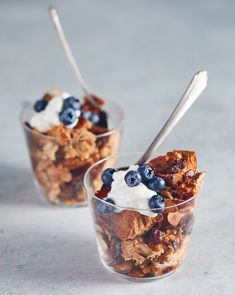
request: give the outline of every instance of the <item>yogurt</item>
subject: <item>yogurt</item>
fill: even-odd
[[[70,94],[64,92],[62,95],[53,97],[48,103],[46,107],[43,111],[34,113],[29,122],[30,126],[33,128],[35,128],[42,133],[47,132],[54,126],[58,126],[62,123],[59,119],[59,114],[62,110],[63,106],[63,100],[70,96]],[[75,127],[77,124],[81,113],[80,110],[77,110],[76,113],[77,118],[76,119],[71,125],[67,125],[66,127],[71,128]]]
[[[128,170],[122,171],[118,171],[113,174],[113,181],[111,185],[111,189],[107,196],[113,200],[116,206],[125,207],[134,209],[140,213],[147,216],[154,217],[158,215],[149,209],[148,201],[152,196],[157,195],[155,191],[151,190],[145,185],[142,182],[136,186],[132,187],[128,186],[125,181],[125,176],[128,172],[132,170],[137,171],[139,165],[131,165]],[[116,212],[120,212],[126,209],[119,208]],[[146,210],[140,210],[144,208]]]

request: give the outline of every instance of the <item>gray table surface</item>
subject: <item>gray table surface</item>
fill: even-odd
[[[234,133],[235,121],[234,109],[235,103],[234,87],[235,83],[235,2],[231,0],[172,1],[108,0],[53,1],[63,19],[64,28],[75,51],[77,59],[91,88],[102,96],[121,103],[128,112],[121,151],[140,151],[144,149],[161,126],[194,73],[201,68],[207,68],[209,75],[209,86],[199,100],[179,124],[162,146],[162,152],[178,148],[197,150],[200,167],[207,173],[188,255],[182,268],[172,276],[149,283],[132,283],[118,278],[107,272],[101,264],[98,257],[88,208],[67,209],[54,207],[40,203],[32,181],[27,151],[18,117],[24,101],[37,99],[46,90],[54,86],[79,94],[76,84],[59,45],[46,11],[49,1],[0,1],[0,38],[1,42],[0,59],[1,88],[0,127],[1,134],[0,153],[0,294],[67,294],[158,294],[234,294],[235,282],[235,209],[235,174],[234,163],[235,137]]]

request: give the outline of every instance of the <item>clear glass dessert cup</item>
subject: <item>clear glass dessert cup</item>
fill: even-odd
[[[111,167],[126,167],[136,162],[142,153],[130,153],[101,160],[90,167],[85,174],[84,179],[84,183],[88,198],[94,225],[99,255],[104,267],[113,273],[127,279],[139,281],[144,281],[161,278],[175,272],[181,265],[185,256],[190,235],[194,221],[197,201],[197,197],[194,196],[187,200],[181,200],[176,204],[170,199],[165,198],[165,209],[154,217],[148,216],[150,211],[154,212],[154,210],[148,209],[139,209],[118,207],[95,196],[95,192],[100,190],[102,183],[100,179],[102,171],[106,168]],[[111,213],[106,216],[101,216],[95,209],[102,203],[112,207]]]
[[[32,167],[34,181],[40,193],[41,199],[48,201],[52,204],[70,206],[80,206],[87,205],[87,199],[83,184],[83,177],[87,169],[93,164],[99,160],[110,156],[114,156],[118,153],[124,121],[124,111],[118,104],[106,100],[105,109],[108,115],[109,131],[98,135],[91,135],[90,137],[76,138],[69,140],[65,138],[49,136],[43,134],[32,129],[27,123],[33,114],[33,106],[29,105],[24,108],[21,114],[20,118],[25,135]]]

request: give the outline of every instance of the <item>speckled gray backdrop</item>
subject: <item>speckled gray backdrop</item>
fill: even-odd
[[[105,271],[98,259],[88,208],[66,210],[47,206],[39,202],[31,178],[28,157],[18,117],[24,101],[37,99],[48,88],[58,86],[75,94],[79,91],[59,45],[47,13],[47,7],[51,1],[14,1],[0,0],[0,85],[1,89],[0,124],[1,137],[0,150],[0,294],[38,294],[99,294],[103,292],[113,294],[202,294],[230,294],[234,293],[235,259],[235,212],[235,178],[234,163],[235,137],[234,133],[235,121],[234,109],[235,105],[235,1],[203,0],[191,1],[123,0],[119,1],[107,0],[53,1],[62,19],[63,25],[84,75],[93,91],[106,98],[119,102],[124,106],[128,115],[123,140],[122,151],[132,151],[143,150],[162,125],[194,73],[205,67],[209,74],[209,85],[199,100],[179,124],[162,146],[162,152],[178,148],[193,149],[198,152],[200,166],[207,174],[188,256],[181,270],[171,277],[148,284],[135,284],[120,280]]]

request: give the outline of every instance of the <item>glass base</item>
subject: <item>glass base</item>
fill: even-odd
[[[107,270],[113,274],[119,277],[120,278],[130,281],[135,282],[149,282],[154,280],[158,280],[166,277],[173,274],[174,273],[181,267],[179,266],[175,269],[167,273],[160,276],[146,277],[139,278],[137,277],[131,277],[125,274],[121,273],[120,273],[116,271],[111,267],[107,265],[103,259],[101,257],[101,261],[106,270]]]
[[[39,200],[45,204],[48,205],[48,204],[59,207],[75,208],[80,207],[84,207],[88,205],[88,201],[87,200],[80,202],[78,202],[74,204],[68,204],[61,202],[56,203],[49,200],[47,196],[46,197],[42,190],[40,185],[37,180],[33,176],[33,181],[36,187],[38,195]]]

